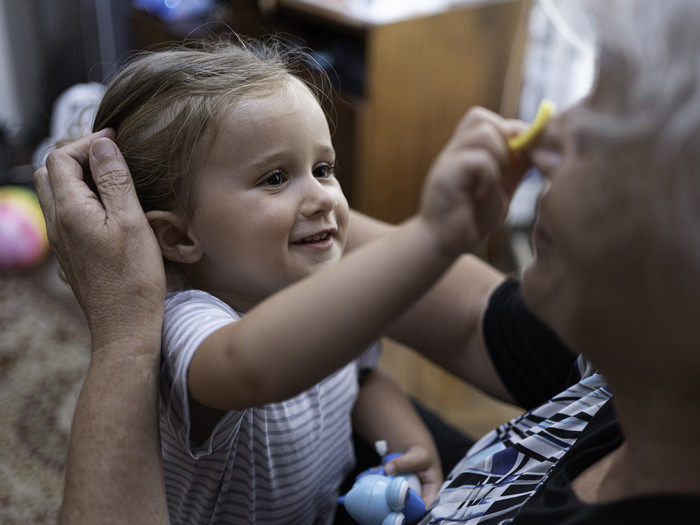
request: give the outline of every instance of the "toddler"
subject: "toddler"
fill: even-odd
[[[354,251],[342,259],[351,213],[336,176],[336,159],[328,123],[319,100],[321,91],[306,79],[307,56],[272,42],[237,42],[149,53],[133,58],[110,82],[96,116],[95,129],[111,128],[130,168],[139,199],[178,285],[166,296],[162,354],[161,436],[169,511],[172,523],[332,523],[339,487],[353,466],[352,426],[369,442],[385,438],[391,451],[404,453],[403,469],[416,471],[423,484],[423,497],[430,503],[443,477],[433,439],[397,386],[375,366],[379,356],[376,341],[390,324],[446,271],[458,255],[472,248],[501,211],[497,184],[489,177],[453,163],[449,151],[435,165],[424,192],[420,213],[378,242]]]

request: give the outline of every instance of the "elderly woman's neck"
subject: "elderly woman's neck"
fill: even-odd
[[[700,433],[700,419],[697,415],[697,401],[700,397],[697,386],[692,387],[693,392],[681,388],[650,386],[656,382],[650,377],[646,391],[631,395],[621,392],[617,397],[613,389],[613,399],[625,440],[624,444],[597,463],[599,478],[597,502],[602,502],[645,495],[671,493],[700,495],[700,450],[697,446],[697,437]]]

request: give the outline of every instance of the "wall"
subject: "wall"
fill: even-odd
[[[33,38],[33,2],[18,2],[14,0],[0,0],[0,122],[10,136],[21,134],[37,116],[38,106],[35,102],[40,98],[41,83],[40,79],[44,61],[38,48],[37,39]]]
[[[80,0],[0,0],[0,125],[4,127],[9,141],[22,141],[41,136],[48,127],[52,102],[61,92],[72,84],[86,79],[89,73],[84,57],[81,18]]]

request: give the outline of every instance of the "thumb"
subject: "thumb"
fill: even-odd
[[[90,171],[101,200],[106,210],[114,212],[127,211],[133,211],[135,206],[140,212],[140,208],[129,169],[123,156],[114,142],[107,138],[100,138],[93,143],[90,149]]]
[[[393,459],[385,465],[385,471],[390,475],[394,475],[409,472],[413,472],[423,470],[430,467],[430,457],[420,449],[415,448],[410,450],[406,453],[398,457]]]

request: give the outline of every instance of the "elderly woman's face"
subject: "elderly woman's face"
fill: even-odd
[[[534,234],[535,258],[523,277],[523,295],[529,306],[569,344],[579,352],[596,343],[591,337],[610,337],[629,304],[628,296],[639,280],[634,271],[635,260],[645,255],[647,236],[639,234],[646,210],[645,202],[647,191],[638,173],[621,161],[621,156],[609,146],[587,116],[592,105],[598,106],[600,97],[594,96],[555,117],[547,127],[531,153],[532,162],[548,180],[548,187],[540,199],[539,217]]]

